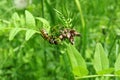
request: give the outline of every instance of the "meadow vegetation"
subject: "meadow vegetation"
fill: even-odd
[[[120,0],[0,0],[0,80],[119,80],[120,78],[120,20]]]

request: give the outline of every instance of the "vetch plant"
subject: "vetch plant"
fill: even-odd
[[[49,23],[46,19],[39,17],[35,18],[39,21],[42,22],[43,27],[39,30],[41,31],[37,31],[35,27],[36,27],[36,24],[34,16],[28,11],[25,11],[25,25],[29,27],[15,27],[11,29],[9,37],[9,40],[13,40],[17,34],[21,31],[26,31],[25,36],[25,40],[28,41],[31,37],[35,35],[35,33],[41,34],[45,41],[47,41],[52,44],[59,44],[63,41],[63,44],[61,45],[54,45],[60,47],[64,46],[65,49],[60,51],[63,51],[63,54],[60,55],[67,58],[63,58],[65,62],[65,64],[63,64],[68,66],[69,63],[69,67],[68,72],[73,74],[75,79],[90,78],[95,78],[99,80],[100,79],[106,79],[102,77],[104,76],[105,77],[120,77],[119,74],[119,55],[118,58],[116,60],[115,65],[114,67],[110,67],[109,59],[108,56],[104,50],[104,49],[101,44],[102,43],[97,43],[96,46],[94,54],[93,54],[94,56],[92,60],[93,60],[93,65],[92,69],[96,72],[93,74],[88,74],[91,72],[88,69],[87,61],[83,58],[79,51],[77,50],[73,44],[74,44],[74,37],[79,36],[80,36],[80,32],[79,34],[75,29],[72,29],[67,27],[62,28],[53,34],[51,31],[51,27]],[[15,12],[14,17],[18,17],[18,16]],[[68,44],[65,40],[67,39],[69,42]],[[17,18],[19,22],[20,19],[21,18]],[[15,26],[19,24],[21,23],[18,23],[18,24],[14,24]],[[16,23],[16,21],[12,22],[14,23],[14,22]]]
[[[17,3],[13,5],[16,7],[13,11],[13,7],[11,4],[8,6],[5,4],[11,0],[2,0],[0,4],[1,8],[0,9],[1,16],[0,23],[0,74],[0,80],[24,80],[22,79],[29,80],[119,80],[120,78],[120,42],[119,37],[120,39],[119,20],[120,15],[119,8],[119,3],[112,0],[108,1],[107,0],[91,1],[91,3],[85,0],[71,0],[71,3],[69,2],[70,0],[53,0],[55,1],[47,0],[34,0],[31,7],[27,8],[27,6],[32,3],[29,1],[33,1],[31,0],[15,0],[20,3],[24,2],[20,5]],[[21,10],[16,10],[18,6],[19,8]],[[12,6],[12,10],[8,7]],[[61,4],[62,6],[58,5]]]

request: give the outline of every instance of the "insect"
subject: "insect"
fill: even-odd
[[[39,31],[41,32],[43,38],[47,40],[49,40],[50,37],[49,36],[47,32],[45,32],[47,31],[43,29]]]
[[[58,32],[60,34],[58,36],[48,35],[48,34],[45,29],[40,30],[41,33],[44,39],[46,39],[49,43],[54,44],[58,44],[60,39],[62,42],[64,39],[68,39],[71,44],[74,44],[74,37],[76,36],[80,36],[80,33],[79,33],[73,29],[65,28],[63,29]]]
[[[40,30],[41,33],[43,38],[47,40],[47,42],[48,40],[50,44],[58,44],[58,43],[57,39],[52,36],[48,35],[48,34],[45,29]]]

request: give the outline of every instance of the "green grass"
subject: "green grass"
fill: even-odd
[[[119,20],[120,14],[120,4],[119,0],[93,0],[95,1],[86,0],[33,0],[32,4],[30,4],[25,8],[21,10],[16,9],[14,5],[12,0],[1,0],[0,3],[0,80],[119,80],[120,74],[119,62],[120,57],[119,53],[120,53],[119,47],[120,43],[119,38],[120,40],[120,18]],[[59,31],[60,29],[64,30],[65,28],[74,29],[82,35],[79,37],[75,37],[75,44],[71,46],[69,39],[61,40],[59,38],[60,33]],[[50,37],[54,38],[60,43],[57,45],[49,43],[49,39],[44,39],[40,30],[45,29]]]

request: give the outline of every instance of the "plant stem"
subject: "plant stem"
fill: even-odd
[[[107,74],[103,75],[92,75],[80,77],[75,77],[75,80],[86,78],[90,78],[101,77],[120,77],[120,75]]]
[[[117,37],[118,36],[116,36],[113,41],[112,46],[111,44],[110,50],[108,54],[108,58],[109,56],[110,58],[111,52],[115,44]]]
[[[116,43],[116,50],[115,55],[116,53],[115,57],[117,58],[119,51],[119,40],[117,40]]]
[[[82,42],[82,53],[84,58],[85,52],[85,51],[87,43],[87,36],[86,38],[87,34],[86,36],[87,32],[87,29],[85,23],[85,22],[82,11],[81,6],[79,0],[75,0],[75,2],[79,11],[80,15],[80,19],[82,23],[82,29],[83,33]]]
[[[42,10],[42,16],[44,19],[44,0],[41,0]]]
[[[83,30],[85,26],[84,16],[83,18],[83,16],[81,6],[79,0],[75,0],[77,6],[81,17],[81,19]]]

